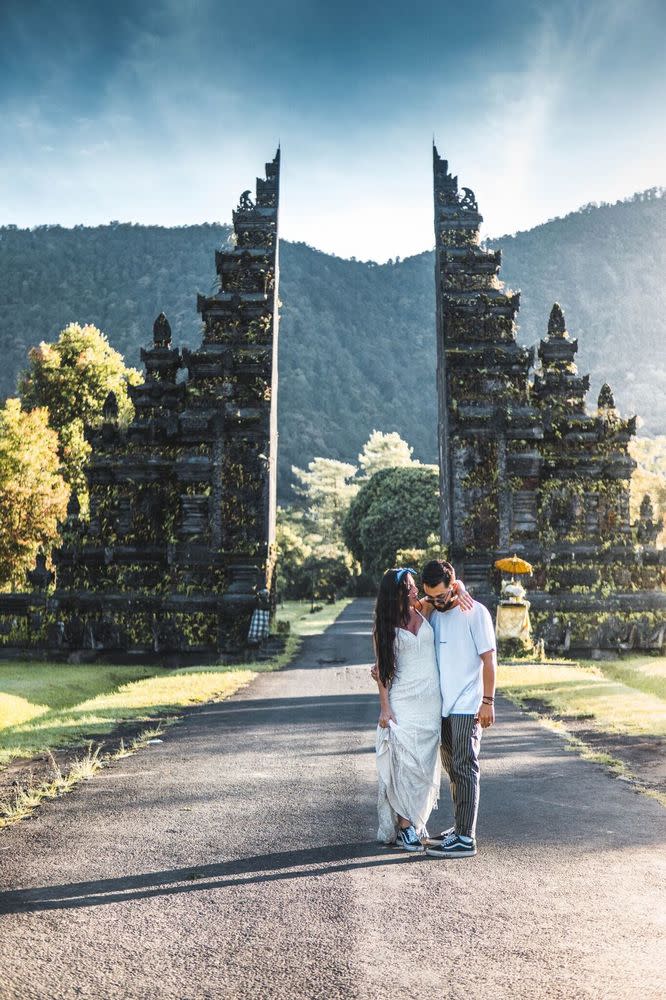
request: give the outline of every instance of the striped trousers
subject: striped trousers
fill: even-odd
[[[482,728],[473,715],[450,715],[442,719],[441,756],[443,766],[449,777],[455,817],[455,832],[459,835],[475,837],[479,800],[479,757]]]

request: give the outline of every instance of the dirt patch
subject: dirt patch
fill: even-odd
[[[564,721],[568,729],[578,738],[596,752],[607,753],[624,763],[633,774],[647,787],[666,794],[666,742],[663,738],[642,735],[635,736],[607,733],[589,728],[589,723],[583,720],[573,719]]]
[[[122,723],[105,735],[95,734],[83,735],[78,743],[65,747],[52,749],[52,755],[62,773],[66,774],[74,760],[87,755],[90,740],[93,751],[102,743],[101,755],[112,753],[119,749],[122,741],[126,747],[143,731],[156,725],[160,718]],[[33,757],[17,758],[0,771],[0,800],[11,798],[12,794],[31,785],[38,785],[42,782],[52,780],[54,773],[53,764],[49,755],[45,753]]]
[[[553,713],[546,702],[536,699],[521,699],[521,704],[529,710],[563,723],[567,730],[574,736],[595,752],[607,754],[623,763],[644,787],[666,794],[666,741],[662,737],[645,735],[628,735],[609,733],[589,725],[594,716],[570,716]]]

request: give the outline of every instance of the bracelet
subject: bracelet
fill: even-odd
[[[483,696],[482,701],[483,703],[490,704],[494,704],[494,697],[488,696]]]

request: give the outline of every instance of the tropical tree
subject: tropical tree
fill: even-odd
[[[407,549],[424,549],[429,545],[431,537],[437,530],[439,517],[438,478],[436,471],[429,467],[414,466],[380,470],[362,485],[357,495],[351,503],[343,525],[343,537],[354,558],[361,563],[364,573],[377,583],[383,572],[394,564],[397,551]]]
[[[385,433],[374,429],[358,457],[359,464],[364,478],[369,478],[377,472],[385,468],[402,467],[418,465],[412,458],[413,449],[397,432]]]
[[[282,596],[296,597],[294,590],[295,582],[300,573],[305,561],[311,557],[312,550],[306,539],[306,534],[303,524],[303,513],[290,508],[278,507],[276,536],[277,550],[277,591]]]
[[[318,597],[343,591],[350,583],[353,570],[359,571],[355,562],[361,561],[362,545],[350,547],[343,528],[360,495],[375,496],[366,492],[368,484],[387,471],[425,471],[425,481],[437,491],[437,471],[412,460],[412,449],[398,434],[373,431],[359,455],[360,470],[351,464],[331,459],[315,458],[305,470],[292,466],[295,481],[293,488],[299,500],[293,507],[280,509],[278,533],[279,555],[278,584],[286,594],[293,597],[312,596]],[[434,520],[426,532],[401,529],[395,536],[394,556],[397,548],[417,545],[421,549],[438,523],[435,500]],[[393,531],[389,520],[386,527],[387,534]],[[376,535],[382,535],[382,527],[379,523]],[[357,581],[363,589],[363,580]]]
[[[65,519],[69,490],[60,471],[60,461],[58,455],[58,435],[49,425],[49,414],[45,408],[39,407],[27,412],[23,410],[19,398],[10,398],[0,410],[0,584],[3,588],[25,586],[25,571],[32,567],[38,550],[42,548],[47,552],[58,537],[58,522]]]
[[[19,378],[19,392],[24,408],[47,407],[50,427],[58,432],[59,442],[58,449],[65,479],[85,501],[86,487],[84,468],[90,453],[90,447],[84,437],[84,427],[101,421],[103,404],[111,390],[117,398],[120,423],[128,423],[134,411],[126,388],[143,380],[138,370],[126,367],[122,355],[111,347],[105,335],[96,326],[73,323],[64,328],[54,344],[42,342],[28,352],[28,366]]]
[[[350,464],[331,459],[318,457],[308,464],[307,471],[293,466],[292,471],[296,481],[293,488],[299,499],[298,506],[303,512],[306,530],[318,541],[320,550],[325,548],[332,550],[326,555],[332,555],[343,548],[342,525],[349,506],[358,489],[357,485],[351,481],[357,472],[356,467]]]
[[[345,547],[342,535],[342,524],[350,503],[358,488],[352,480],[358,470],[350,464],[319,457],[309,463],[307,470],[291,467],[296,481],[292,486],[297,497],[296,505],[278,510],[278,588],[288,596],[296,598],[309,597],[320,599],[344,591],[351,578],[352,561]]]

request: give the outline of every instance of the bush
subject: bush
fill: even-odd
[[[427,467],[387,468],[376,473],[363,485],[351,504],[343,526],[344,539],[353,556],[361,563],[364,575],[371,579],[375,589],[383,572],[395,564],[397,551],[407,549],[426,549],[433,533],[439,530],[438,474],[434,469]]]
[[[299,566],[295,567],[289,579],[285,579],[285,594],[292,599],[302,599],[331,600],[347,593],[352,579],[350,569],[343,560],[329,557],[321,557],[311,556]]]

